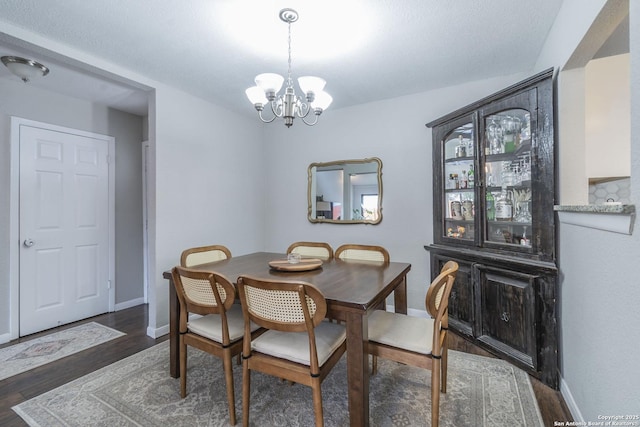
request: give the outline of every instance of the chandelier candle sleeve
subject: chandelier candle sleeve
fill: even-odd
[[[268,73],[259,74],[255,79],[256,86],[247,89],[245,93],[256,110],[261,121],[268,123],[272,122],[277,118],[282,118],[286,126],[290,127],[297,116],[306,124],[313,127],[318,121],[318,117],[328,108],[332,101],[332,97],[323,90],[326,83],[324,79],[313,76],[305,76],[298,78],[298,84],[305,97],[298,97],[295,92],[291,75],[291,23],[297,21],[299,15],[295,10],[286,8],[280,11],[279,15],[281,20],[288,24],[288,72],[286,80],[280,74]],[[268,103],[273,117],[267,118],[263,116],[264,108]],[[312,111],[315,117],[314,121],[306,121]],[[283,95],[278,95],[284,83],[285,89]]]

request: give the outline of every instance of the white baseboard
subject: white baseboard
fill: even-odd
[[[576,422],[584,422],[584,419],[573,397],[568,385],[561,376],[560,381],[560,391],[564,399],[567,406]]]
[[[117,311],[123,310],[129,308],[140,305],[144,304],[144,297],[140,297],[135,299],[116,304],[114,308],[116,312]]]
[[[147,330],[147,335],[155,339],[156,339],[164,335],[166,335],[170,333],[169,325],[166,325],[159,328],[154,328],[148,327]],[[202,317],[201,315],[195,314],[190,314],[189,317],[189,321]]]
[[[169,326],[168,324],[158,328],[147,327],[147,335],[152,338],[156,339],[162,336],[169,334]]]
[[[7,334],[1,334],[0,337],[0,344],[3,344],[8,342],[11,340],[11,336],[8,332]]]

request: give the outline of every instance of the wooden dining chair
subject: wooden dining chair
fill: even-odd
[[[338,247],[335,252],[335,257],[345,261],[373,261],[385,264],[389,263],[390,259],[390,256],[388,252],[384,247],[373,245],[349,244],[345,244]],[[386,309],[386,301],[383,301],[377,308],[382,309]]]
[[[323,426],[323,413],[321,383],[339,360],[346,349],[346,331],[343,325],[322,321],[327,311],[327,306],[325,298],[321,291],[309,283],[298,281],[282,281],[263,279],[247,276],[240,276],[237,282],[245,323],[245,334],[243,350],[243,426],[249,426],[250,392],[250,372],[254,370],[286,380],[312,387],[315,426]],[[252,340],[249,322],[254,322],[268,331]]]
[[[302,255],[300,256],[319,258],[325,260],[329,260],[333,258],[333,250],[331,246],[327,243],[321,242],[313,242],[299,241],[291,244],[288,248],[286,253],[296,253]]]
[[[195,247],[184,250],[181,255],[180,264],[183,267],[191,267],[195,265],[205,264],[230,258],[232,257],[230,250],[222,245],[211,245],[209,246]]]
[[[236,422],[232,360],[233,356],[241,353],[245,327],[241,307],[234,303],[236,292],[234,285],[221,275],[208,271],[198,271],[176,266],[172,271],[172,276],[180,306],[179,347],[180,373],[180,393],[182,398],[186,397],[187,363],[187,346],[192,346],[222,359],[223,363],[226,385],[230,424],[235,426]],[[248,334],[255,334],[259,327],[251,322],[248,326]],[[189,314],[197,314],[202,316],[189,321]]]
[[[443,267],[437,277],[431,282],[425,300],[426,310],[433,318],[413,317],[398,313],[393,313],[381,310],[376,310],[368,316],[368,352],[373,355],[373,374],[377,372],[377,356],[405,364],[432,370],[431,379],[431,426],[437,427],[439,422],[439,408],[440,392],[446,393],[448,348],[447,343],[448,319],[448,300],[458,269],[458,263],[449,260]]]
[[[388,251],[384,248],[380,246],[353,244],[344,244],[337,248],[335,252],[335,257],[339,259],[346,260],[378,261],[384,263],[388,263],[390,259]]]

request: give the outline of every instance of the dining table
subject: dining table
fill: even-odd
[[[273,261],[285,261],[288,255],[282,253],[256,252],[219,261],[190,267],[199,270],[213,271],[224,276],[235,285],[239,276],[246,275],[268,279],[305,281],[314,285],[324,294],[327,302],[327,318],[343,322],[346,328],[346,341],[349,419],[351,426],[369,426],[369,381],[368,334],[367,313],[385,306],[386,299],[393,293],[395,312],[407,314],[407,275],[411,268],[410,263],[336,259],[324,260],[319,267],[306,271],[284,271],[270,267],[269,263]],[[171,275],[171,271],[165,271],[163,277],[170,281],[169,293],[170,325],[170,375],[175,378],[179,377],[179,325],[180,307]]]

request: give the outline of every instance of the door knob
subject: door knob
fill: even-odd
[[[34,240],[30,239],[25,239],[23,243],[25,247],[31,247],[35,244]]]

